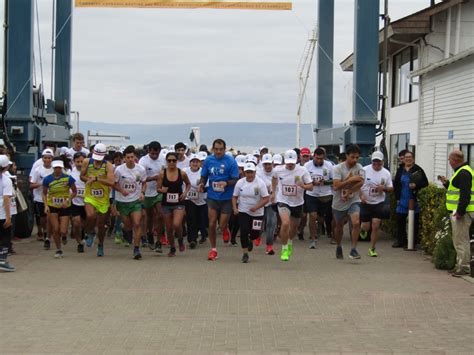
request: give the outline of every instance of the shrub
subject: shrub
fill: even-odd
[[[443,219],[444,227],[436,234],[436,238],[437,242],[433,254],[433,263],[437,269],[448,270],[453,269],[455,265],[456,261],[456,252],[453,245],[450,222],[448,217]]]

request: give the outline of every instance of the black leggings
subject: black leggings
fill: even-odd
[[[408,214],[405,214],[397,213],[397,233],[396,238],[399,243],[405,245],[403,246],[407,246],[407,220]],[[417,245],[419,242],[419,213],[415,213],[414,228],[414,245]]]
[[[240,230],[240,238],[242,249],[248,249],[250,244],[250,240],[254,240],[259,237],[262,231],[263,221],[264,216],[254,217],[249,215],[245,213],[239,212],[238,218]],[[260,224],[260,230],[253,229],[253,223]],[[254,222],[254,220],[261,221],[259,222]]]
[[[12,227],[4,228],[3,226],[5,222],[5,220],[0,220],[0,261],[5,261],[7,258],[9,247],[10,249],[11,241]]]
[[[187,235],[187,239],[189,243],[198,241],[197,240],[199,230],[203,239],[206,239],[208,235],[207,228],[205,224],[207,217],[208,209],[206,204],[199,206],[188,200],[185,201],[186,213]]]

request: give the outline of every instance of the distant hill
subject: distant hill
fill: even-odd
[[[254,149],[263,145],[276,149],[287,149],[295,146],[296,125],[291,123],[228,123],[224,122],[218,123],[174,124],[144,125],[146,124],[114,124],[80,121],[80,128],[85,135],[88,130],[97,131],[104,133],[114,133],[130,136],[129,144],[145,144],[153,140],[157,140],[164,145],[169,145],[181,141],[188,144],[191,127],[200,127],[201,137],[201,143],[210,145],[215,138],[220,138],[224,139],[229,147],[234,147],[240,149]],[[301,136],[302,146],[309,146],[313,143],[311,126],[308,124],[301,125]]]

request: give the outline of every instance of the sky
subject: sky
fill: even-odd
[[[208,122],[295,122],[299,89],[299,73],[305,47],[317,20],[317,0],[294,0],[292,11],[271,11],[184,9],[98,9],[76,8],[73,15],[73,53],[71,110],[79,111],[81,120],[112,123],[128,123],[133,122],[150,124]],[[334,123],[348,122],[351,117],[352,73],[342,73],[339,63],[353,51],[354,0],[336,0],[335,13],[334,65]],[[50,97],[51,70],[51,22],[52,0],[35,0],[38,4],[39,29],[41,48],[35,42],[35,81],[41,82],[40,57],[42,63],[43,81],[46,97]],[[429,0],[389,0],[389,10],[392,21],[429,6]],[[315,61],[314,60],[302,112],[303,123],[315,123],[316,99]],[[1,1],[0,15],[3,19],[3,1]],[[3,49],[3,36],[0,42]]]

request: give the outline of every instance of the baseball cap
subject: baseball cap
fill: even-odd
[[[283,163],[283,159],[281,155],[279,154],[275,154],[273,157],[273,164],[280,165]]]
[[[239,167],[244,167],[247,160],[246,156],[242,155],[238,155],[235,159],[238,166]]]
[[[105,144],[101,143],[95,144],[93,152],[92,157],[93,160],[101,161],[105,158],[106,152],[106,148]]]
[[[254,150],[253,155],[254,156],[260,156],[260,150],[258,149],[256,150]]]
[[[189,161],[191,162],[193,160],[200,160],[200,159],[197,154],[191,154],[189,157]]]
[[[264,154],[262,158],[262,164],[268,163],[272,163],[272,155],[270,154]]]
[[[54,160],[52,163],[52,167],[55,168],[59,167],[64,168],[64,164],[62,160]]]
[[[254,164],[256,166],[258,163],[258,161],[256,157],[254,156],[250,156],[246,159],[246,163],[250,162]]]
[[[309,148],[305,147],[301,149],[300,154],[303,155],[311,155],[311,152]]]
[[[285,164],[296,164],[297,162],[297,153],[293,150],[287,150],[284,156]]]
[[[201,151],[197,153],[198,158],[202,161],[205,160],[206,160],[207,156],[208,156],[207,152],[203,151]]]
[[[59,151],[59,155],[65,155],[67,153],[68,149],[67,147],[60,147]]]
[[[261,148],[260,146],[259,152],[260,152],[265,149],[268,151],[268,147],[264,146],[262,146]]]
[[[52,156],[50,157],[54,156],[54,152],[51,149],[47,148],[48,149],[44,149],[42,153],[42,156]]]
[[[10,160],[7,155],[0,155],[0,167],[3,168],[7,167],[8,166],[12,163]]]
[[[374,160],[378,160],[382,161],[384,160],[384,156],[382,152],[378,151],[376,151],[372,153],[371,159],[372,161]]]
[[[244,167],[244,171],[256,171],[256,165],[251,162],[247,162]]]

